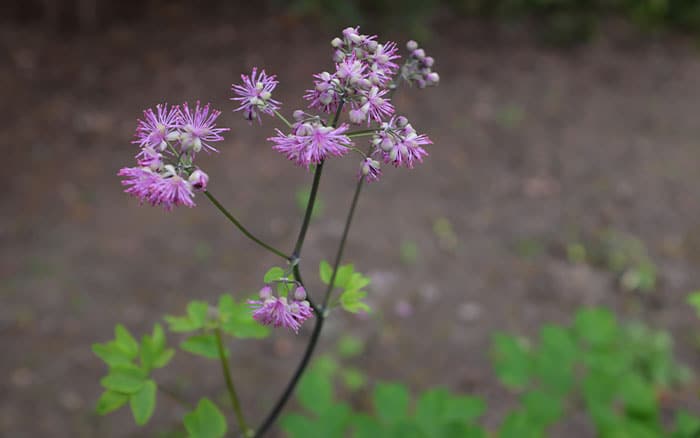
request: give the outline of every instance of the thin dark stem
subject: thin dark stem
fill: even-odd
[[[274,110],[274,114],[287,125],[287,127],[291,128],[293,125],[280,113],[276,110]]]
[[[360,178],[357,184],[350,208],[346,220],[343,232],[334,263],[331,277],[323,299],[322,308],[327,312],[327,305],[333,289],[339,265],[341,261],[350,227],[352,221],[364,180],[364,178]]]
[[[293,268],[293,274],[295,279],[300,285],[306,289],[301,274],[300,269],[297,263]],[[307,290],[307,296],[306,298],[315,313],[316,317],[320,317],[322,314],[321,310],[317,306],[310,296]]]
[[[346,136],[351,137],[362,136],[374,134],[376,132],[381,129],[378,126],[377,128],[371,129],[367,129],[349,132],[345,134]]]
[[[270,428],[291,396],[295,388],[297,383],[303,374],[316,347],[324,322],[325,317],[321,316],[316,318],[315,325],[303,356],[295,372],[284,391],[271,411],[260,426],[255,432],[254,438],[261,438]]]
[[[313,180],[312,185],[303,220],[295,245],[291,260],[299,258],[311,217],[317,194],[324,163],[322,160],[316,167]]]
[[[278,256],[291,261],[291,257],[285,254],[281,251],[267,244],[256,237],[243,226],[209,191],[204,191],[204,193],[217,209],[222,213],[247,237],[262,247]]]
[[[244,437],[249,437],[252,433],[245,421],[240,404],[232,379],[222,340],[221,331],[218,327],[215,330],[215,334],[218,352],[229,396],[236,416]]]

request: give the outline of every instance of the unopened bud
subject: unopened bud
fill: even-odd
[[[434,64],[434,58],[429,56],[423,60],[424,65],[428,67],[432,67]]]
[[[412,52],[412,55],[416,58],[420,60],[423,60],[425,57],[425,51],[422,49],[417,49]]]
[[[439,76],[437,72],[430,72],[426,77],[426,82],[430,85],[437,85],[439,82]]]
[[[260,93],[260,98],[264,101],[269,100],[271,97],[271,93],[268,91],[264,91]]]
[[[406,46],[407,50],[411,52],[415,51],[418,47],[418,43],[417,42],[413,40],[409,40],[406,44]]]
[[[303,120],[305,116],[305,114],[303,110],[298,109],[293,112],[293,118],[297,121],[299,122]]]
[[[304,288],[300,286],[295,289],[294,294],[294,299],[298,301],[304,300],[306,297],[306,292]]]
[[[331,46],[335,48],[339,48],[343,46],[343,40],[337,37],[331,41]]]
[[[209,178],[207,174],[199,169],[196,169],[189,177],[189,181],[193,188],[199,190],[206,190]]]
[[[202,147],[202,143],[200,138],[198,137],[194,137],[192,145],[193,145],[193,149],[196,153],[197,152],[201,151]]]
[[[380,146],[380,147],[383,151],[388,152],[394,149],[394,143],[392,139],[388,136],[381,141]]]
[[[365,47],[368,51],[372,53],[376,52],[376,51],[379,46],[379,45],[376,41],[370,40],[365,45]]]
[[[360,124],[365,121],[367,117],[366,113],[361,110],[363,109],[352,109],[354,110],[350,110],[348,115],[351,122],[355,124]]]
[[[403,116],[400,116],[395,119],[395,124],[398,128],[402,128],[408,125],[408,120],[407,118]]]
[[[266,285],[259,291],[259,295],[260,297],[263,301],[268,299],[272,297],[272,292],[273,292],[271,287]]]

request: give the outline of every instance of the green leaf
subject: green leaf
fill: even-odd
[[[299,382],[297,390],[297,397],[301,405],[308,410],[320,415],[333,403],[333,386],[329,375],[317,369],[312,369],[305,373]]]
[[[355,368],[346,368],[341,371],[340,375],[342,380],[345,387],[351,391],[356,391],[362,388],[366,385],[367,379],[364,373],[359,370]]]
[[[97,343],[92,345],[92,352],[95,354],[106,363],[111,366],[130,364],[133,358],[114,341],[112,341],[102,344]]]
[[[319,272],[320,278],[323,283],[327,285],[330,283],[330,279],[333,271],[331,266],[330,265],[327,261],[324,260],[320,262]]]
[[[184,420],[185,427],[190,437],[191,438],[220,438],[224,437],[227,431],[227,426],[226,419],[217,406],[207,398],[204,398],[199,401],[197,408],[192,412],[185,415]]]
[[[129,395],[109,390],[106,390],[101,396],[98,401],[96,407],[96,412],[101,415],[104,415],[113,411],[119,408],[128,402],[129,398]]]
[[[574,323],[574,329],[577,336],[587,342],[594,347],[603,347],[611,344],[616,340],[618,333],[617,323],[613,314],[608,309],[594,308],[580,310],[577,314]]]
[[[206,323],[208,318],[209,306],[207,302],[201,301],[191,301],[187,306],[187,314],[191,322],[198,328],[202,328]]]
[[[199,325],[186,316],[174,316],[166,315],[164,318],[168,325],[171,332],[179,333],[192,332],[197,330],[201,328],[201,325]]]
[[[145,425],[151,417],[154,411],[156,402],[156,394],[157,388],[156,383],[152,380],[147,380],[140,391],[130,396],[130,405],[132,413],[136,423],[139,425]]]
[[[421,394],[417,401],[415,417],[416,421],[420,426],[424,432],[430,436],[437,436],[441,421],[440,420],[445,413],[447,401],[450,396],[449,392],[443,388],[434,388],[426,391]]]
[[[169,348],[162,351],[154,360],[152,364],[154,368],[161,368],[166,366],[170,361],[175,354],[175,350],[173,348]]]
[[[483,399],[470,396],[455,396],[447,399],[442,418],[447,421],[459,421],[469,423],[473,422],[485,412],[486,408],[486,404]]]
[[[219,309],[221,321],[221,329],[229,335],[242,339],[253,338],[257,339],[267,337],[270,333],[269,327],[264,326],[254,320],[249,306],[244,302],[236,303],[230,295],[221,295],[219,302]]]
[[[351,358],[357,356],[362,353],[364,348],[364,344],[363,340],[355,336],[349,335],[343,335],[338,342],[338,354],[343,358]]]
[[[337,287],[342,289],[346,288],[354,271],[354,265],[349,264],[339,267],[338,272],[336,276],[334,287]]]
[[[280,426],[282,430],[288,434],[290,438],[314,438],[319,436],[315,420],[312,420],[299,414],[285,414],[280,420]]]
[[[545,388],[557,395],[563,395],[569,392],[575,383],[574,368],[578,352],[577,347],[567,329],[554,325],[544,325],[540,331],[540,344],[533,358],[533,372]]]
[[[364,291],[352,290],[345,290],[340,296],[340,302],[343,309],[349,312],[353,313],[364,312],[368,313],[371,312],[371,307],[361,300],[368,294]]]
[[[343,403],[332,404],[325,409],[322,416],[315,422],[321,437],[342,437],[348,423],[351,418],[352,411],[348,405]]]
[[[138,343],[124,326],[118,323],[115,327],[115,339],[116,343],[124,352],[128,357],[132,359],[136,357],[138,353],[139,344]]]
[[[552,424],[562,416],[564,412],[563,406],[561,400],[551,395],[539,390],[534,390],[527,393],[522,396],[522,403],[527,414],[532,422],[540,427],[545,428]]]
[[[217,341],[215,335],[211,334],[204,334],[190,337],[181,343],[180,344],[180,348],[190,353],[212,359],[217,359],[219,356]],[[228,349],[225,348],[224,352],[227,358],[229,354]]]
[[[153,332],[151,337],[154,351],[158,352],[162,352],[165,348],[166,344],[165,332],[160,324],[156,323],[154,326]]]
[[[345,288],[350,289],[358,290],[363,288],[369,285],[371,281],[369,277],[367,277],[362,274],[358,272],[354,272],[350,278]]]
[[[408,411],[409,397],[409,393],[406,387],[400,384],[388,383],[380,383],[375,386],[373,397],[373,404],[378,417],[386,424],[392,424],[406,418]]]
[[[498,438],[543,438],[545,437],[543,425],[533,423],[527,412],[515,411],[507,415],[498,432]]]
[[[644,418],[655,418],[658,414],[658,407],[656,395],[653,387],[641,377],[633,373],[629,373],[622,376],[620,384],[620,389],[625,408],[627,412],[633,415]]]
[[[135,366],[130,366],[121,365],[111,368],[109,374],[101,379],[100,383],[107,389],[117,392],[129,394],[133,394],[141,390],[146,380],[146,373],[141,369]]]
[[[264,283],[272,283],[272,282],[280,279],[281,278],[285,277],[285,273],[284,269],[275,266],[275,267],[270,268],[265,274],[263,279]]]
[[[700,436],[700,417],[692,415],[685,411],[680,411],[676,413],[675,422],[675,429],[671,438],[692,438]]]
[[[496,333],[493,338],[492,357],[496,374],[500,381],[506,386],[512,388],[522,388],[526,386],[530,379],[532,364],[531,365],[530,349],[525,340],[503,334],[504,333]]]
[[[700,318],[700,290],[699,290],[690,294],[687,299],[689,304],[694,307],[698,318]]]
[[[373,417],[363,413],[355,414],[351,417],[350,422],[353,428],[353,438],[371,438],[382,437],[384,432],[384,427]]]

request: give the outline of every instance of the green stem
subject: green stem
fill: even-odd
[[[334,285],[339,266],[341,261],[350,227],[358,201],[363,184],[365,178],[360,178],[357,184],[349,211],[346,220],[342,236],[336,255],[330,280],[323,299],[322,308],[327,313],[327,307]]]
[[[310,221],[316,199],[324,162],[323,161],[316,165],[311,189],[302,224],[295,245],[291,259],[294,263],[294,260],[299,258],[301,253],[302,248]]]
[[[371,135],[375,133],[380,129],[378,128],[374,128],[376,129],[372,129],[360,130],[347,133],[346,136],[351,137],[355,137],[362,136]]]
[[[215,334],[218,352],[229,396],[240,427],[243,432],[243,436],[246,437],[252,436],[252,430],[249,429],[245,421],[240,404],[232,379],[222,340],[221,330],[217,327],[215,330]]]
[[[291,260],[291,257],[285,254],[281,251],[265,243],[256,237],[243,226],[209,191],[204,191],[204,193],[207,197],[217,208],[225,216],[247,237],[262,247],[284,259]]]
[[[280,113],[276,110],[274,110],[274,114],[287,125],[288,128],[292,128],[293,125]]]

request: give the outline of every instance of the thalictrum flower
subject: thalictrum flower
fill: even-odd
[[[348,128],[346,124],[336,128],[324,126],[319,122],[304,122],[295,124],[292,134],[285,134],[276,129],[277,136],[267,139],[274,143],[273,149],[282,153],[290,160],[301,166],[308,168],[312,164],[318,164],[330,156],[341,156],[347,153],[353,142],[344,134]]]
[[[274,75],[268,76],[263,69],[258,75],[257,68],[253,68],[251,76],[241,75],[242,85],[235,84],[231,86],[235,94],[239,96],[230,99],[240,102],[240,106],[233,111],[243,111],[245,119],[251,121],[256,118],[260,124],[261,122],[260,111],[269,115],[274,115],[274,112],[279,109],[280,105],[279,101],[272,99],[272,94],[278,83]]]
[[[230,130],[227,128],[217,128],[215,122],[221,112],[217,110],[210,110],[209,103],[201,107],[198,101],[193,111],[190,109],[187,103],[183,104],[181,112],[180,122],[181,128],[180,144],[183,151],[191,150],[198,153],[201,149],[219,151],[208,143],[223,141],[221,133]]]

